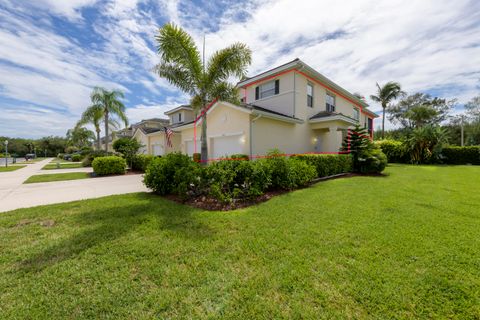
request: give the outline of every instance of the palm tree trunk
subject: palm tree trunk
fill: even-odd
[[[381,106],[383,107],[382,120],[382,139],[384,139],[385,123],[385,118],[386,106]]]
[[[97,146],[97,150],[101,150],[100,132],[100,128],[98,127],[96,128],[97,140],[96,142]]]
[[[208,156],[207,135],[207,119],[206,112],[205,108],[203,109],[204,113],[202,115],[202,119],[201,138],[201,162],[204,166],[205,165],[207,164]]]
[[[108,152],[108,150],[109,134],[108,129],[109,117],[108,110],[105,110],[105,152]]]

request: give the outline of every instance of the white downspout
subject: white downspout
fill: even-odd
[[[261,116],[259,113],[255,118],[251,119],[250,124],[250,133],[249,131],[250,139],[250,158],[252,158],[253,154],[253,123],[258,120]]]

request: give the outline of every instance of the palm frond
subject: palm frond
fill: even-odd
[[[181,28],[172,23],[167,23],[159,30],[159,34],[155,37],[158,44],[158,52],[160,55],[163,62],[179,66],[183,69],[187,70],[192,74],[194,79],[202,79],[203,67],[199,51],[198,50],[192,37]]]
[[[170,63],[161,62],[160,64],[156,65],[154,69],[157,74],[161,77],[166,79],[169,83],[177,87],[186,93],[191,95],[195,95],[196,82],[193,78],[191,73],[187,70],[176,64]]]
[[[247,68],[251,62],[251,51],[244,43],[236,43],[228,47],[218,51],[213,54],[208,63],[207,69],[206,82],[210,84],[227,80],[229,77],[234,76],[238,78],[243,78],[246,74]]]
[[[224,81],[224,82],[217,83],[212,89],[211,92],[210,100],[217,98],[217,99],[235,104],[240,104],[240,102],[238,88],[234,85]]]

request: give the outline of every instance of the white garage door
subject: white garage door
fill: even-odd
[[[159,155],[163,155],[163,149],[161,145],[153,145],[152,147],[152,151],[153,155],[157,156]]]
[[[235,135],[231,136],[219,137],[212,138],[212,149],[211,153],[214,158],[218,158],[228,156],[233,154],[237,154],[242,153],[242,145],[240,140],[243,135]]]

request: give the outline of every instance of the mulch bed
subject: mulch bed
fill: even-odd
[[[188,205],[195,208],[212,211],[227,211],[244,208],[264,202],[265,202],[276,196],[290,192],[295,190],[272,190],[274,191],[269,191],[257,198],[252,200],[247,200],[241,199],[235,200],[230,203],[223,203],[214,198],[205,195],[185,200],[176,195],[168,195],[164,197],[175,202]],[[325,177],[315,179],[310,185],[312,185],[324,181],[342,178],[347,178],[361,176],[385,177],[388,176],[380,173],[370,174],[349,173],[345,174],[341,174]],[[304,188],[310,187],[308,186]]]

